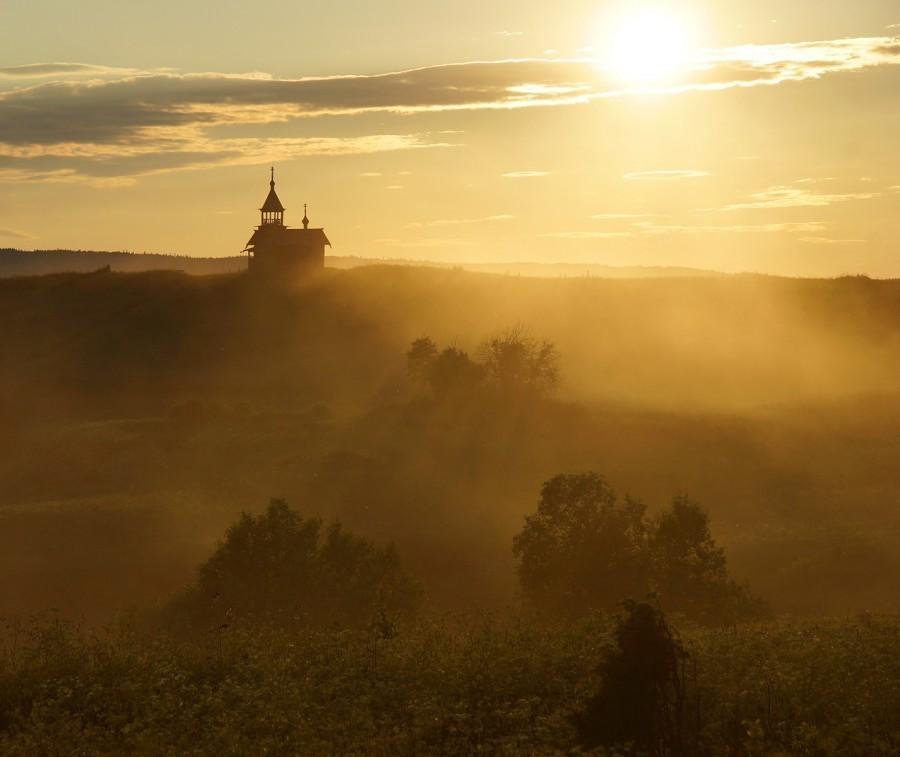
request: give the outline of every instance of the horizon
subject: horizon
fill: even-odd
[[[900,276],[896,242],[900,228],[900,159],[894,146],[900,112],[894,94],[900,81],[900,11],[885,0],[867,0],[851,9],[804,0],[787,9],[768,1],[724,9],[709,0],[680,3],[568,2],[551,12],[534,3],[511,10],[498,2],[434,9],[394,0],[390,7],[301,8],[276,0],[263,20],[239,4],[225,3],[211,18],[205,2],[121,8],[104,0],[91,0],[74,9],[57,0],[41,0],[15,11],[0,33],[7,55],[0,71],[0,244],[9,247],[172,250],[198,258],[237,255],[256,224],[272,164],[289,226],[298,226],[306,202],[313,225],[326,227],[336,255],[468,265],[515,264],[675,267],[809,277],[863,274],[884,279]]]

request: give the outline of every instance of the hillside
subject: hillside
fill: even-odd
[[[820,281],[745,277],[625,280],[516,278],[441,269],[373,266],[326,273],[290,292],[261,291],[242,275],[195,277],[176,272],[67,274],[0,280],[0,316],[8,326],[0,362],[4,433],[0,447],[0,568],[19,579],[2,587],[1,606],[17,610],[55,606],[89,614],[164,596],[184,583],[238,509],[260,510],[272,496],[282,496],[306,513],[337,516],[366,535],[395,541],[437,607],[500,606],[516,598],[510,544],[546,478],[563,471],[598,470],[616,487],[660,509],[674,492],[687,491],[711,511],[716,535],[727,548],[734,572],[781,609],[805,613],[895,608],[900,519],[897,424],[900,420],[900,282],[851,279]],[[483,340],[516,325],[554,343],[560,355],[561,383],[555,399],[530,402],[474,396],[439,399],[416,395],[406,377],[406,352],[411,340],[428,334],[439,346],[454,345],[476,356]]]
[[[247,261],[242,255],[217,258],[201,258],[183,255],[144,253],[59,250],[26,250],[0,249],[0,278],[20,276],[43,275],[55,273],[92,272],[107,266],[114,272],[143,272],[160,270],[179,271],[196,275],[206,275],[246,271]],[[542,277],[667,278],[723,275],[716,272],[682,267],[634,267],[591,264],[514,262],[504,263],[453,263],[399,259],[382,259],[353,256],[330,255],[325,259],[328,268],[345,269],[375,265],[452,268],[477,272]]]

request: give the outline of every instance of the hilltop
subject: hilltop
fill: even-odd
[[[58,273],[81,273],[92,272],[107,266],[114,272],[143,272],[159,270],[180,271],[195,275],[205,275],[240,272],[247,269],[247,259],[242,256],[214,257],[203,258],[172,254],[70,250],[37,250],[29,251],[10,248],[0,250],[0,278]],[[723,276],[719,272],[683,267],[622,266],[582,263],[497,262],[477,263],[453,263],[404,259],[390,259],[329,255],[326,259],[326,268],[345,269],[375,265],[451,268],[478,272],[537,277],[655,278],[664,277]]]

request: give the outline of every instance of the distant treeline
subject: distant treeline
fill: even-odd
[[[170,253],[139,253],[127,251],[47,250],[30,251],[8,248],[0,250],[0,278],[5,277],[62,273],[93,272],[108,266],[112,271],[129,273],[162,270],[177,270],[196,275],[229,273],[246,270],[246,259],[241,256],[213,258]],[[541,278],[652,278],[715,277],[726,275],[713,271],[681,267],[637,266],[612,266],[595,264],[516,262],[452,263],[404,259],[386,259],[362,257],[353,255],[341,256],[329,255],[326,259],[326,268],[347,269],[376,265],[409,266],[436,268],[455,268],[477,272]]]
[[[187,255],[148,253],[138,253],[126,251],[105,252],[74,250],[42,250],[28,251],[9,248],[0,250],[0,277],[39,275],[54,273],[80,273],[93,272],[108,266],[110,270],[120,272],[138,272],[156,270],[179,270],[192,274],[219,274],[240,271],[246,269],[246,260],[239,256],[216,258],[200,258]]]

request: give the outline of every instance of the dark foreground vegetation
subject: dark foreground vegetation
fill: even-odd
[[[623,667],[612,620],[600,615],[575,624],[545,625],[487,617],[437,619],[396,628],[389,639],[375,627],[355,630],[230,626],[191,640],[141,635],[125,626],[90,632],[50,619],[6,629],[0,668],[0,754],[139,754],[143,755],[352,754],[395,755],[448,754],[562,754],[590,750],[609,733],[595,705],[610,667]],[[640,700],[625,714],[641,719],[644,754],[739,755],[896,755],[900,746],[900,625],[896,620],[867,616],[839,621],[783,622],[724,629],[682,628],[677,638],[685,656],[677,662],[684,686],[682,710],[676,710],[675,689],[658,714],[679,729],[678,734],[646,714]],[[624,747],[597,754],[638,754]]]

